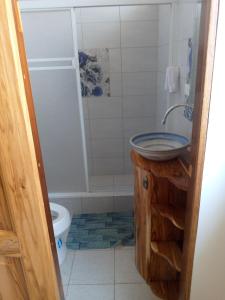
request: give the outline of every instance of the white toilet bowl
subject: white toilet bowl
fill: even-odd
[[[50,203],[50,208],[53,222],[53,226],[56,245],[58,256],[60,266],[66,257],[67,248],[66,247],[66,241],[69,230],[70,225],[71,223],[71,219],[69,211],[64,207],[60,205],[54,203]]]

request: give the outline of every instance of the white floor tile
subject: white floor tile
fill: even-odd
[[[115,289],[115,300],[159,300],[159,298],[153,295],[151,291],[149,286],[146,285],[148,284],[116,284]]]
[[[68,289],[68,293],[67,300],[114,300],[114,286],[112,285],[70,285]]]
[[[74,260],[75,251],[69,250],[68,250],[66,259],[60,267],[61,276],[63,285],[68,285],[70,277],[70,276],[72,269],[73,260]]]
[[[76,251],[76,255],[70,280],[70,284],[114,284],[114,250],[108,249],[106,250],[94,250]]]
[[[115,282],[118,283],[144,283],[143,279],[139,274],[136,268],[135,263],[135,256],[134,247],[124,247],[120,248],[115,249]]]

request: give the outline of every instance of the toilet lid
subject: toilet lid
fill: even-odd
[[[66,230],[68,229],[71,223],[71,219],[69,211],[64,207],[61,205],[54,203],[51,202],[50,204],[50,208],[53,222],[54,235],[57,236],[61,234]]]

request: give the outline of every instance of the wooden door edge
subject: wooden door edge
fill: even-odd
[[[13,8],[13,12],[16,24],[17,24],[16,29],[17,38],[22,69],[26,96],[29,115],[32,132],[33,137],[38,168],[42,192],[44,203],[46,218],[48,226],[48,230],[54,262],[58,284],[61,300],[64,300],[64,295],[61,277],[55,240],[50,208],[47,188],[42,155],[39,137],[36,118],[34,105],[31,85],[26,55],[25,44],[23,36],[23,30],[21,18],[19,8],[19,0],[12,0]]]
[[[202,12],[200,30],[200,43],[198,57],[197,79],[195,99],[197,100],[195,107],[195,111],[193,123],[192,143],[192,154],[193,170],[191,180],[190,189],[188,195],[184,242],[183,255],[183,269],[181,274],[180,293],[179,300],[189,300],[190,298],[193,264],[197,231],[200,204],[201,190],[203,171],[207,136],[209,109],[210,111],[210,104],[212,83],[217,29],[219,6],[220,0],[208,0],[202,2]]]

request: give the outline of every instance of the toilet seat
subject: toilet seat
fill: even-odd
[[[70,225],[71,221],[70,215],[68,210],[62,206],[51,202],[50,204],[50,208],[51,212],[54,216],[53,221],[54,235],[57,236],[61,234],[66,230],[67,230]]]

